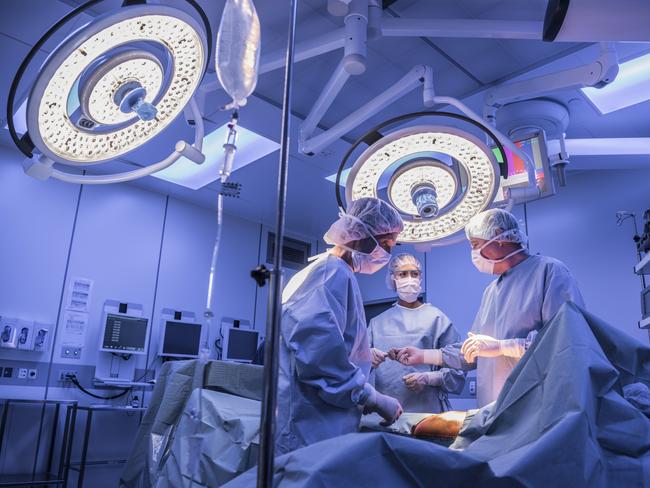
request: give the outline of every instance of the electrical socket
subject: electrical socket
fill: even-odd
[[[78,377],[79,373],[75,370],[60,370],[59,375],[59,382],[68,382],[70,381],[69,376],[75,375],[73,376]]]
[[[469,391],[470,395],[475,396],[476,394],[476,380],[470,380],[469,385]]]

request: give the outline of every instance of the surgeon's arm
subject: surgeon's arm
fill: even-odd
[[[456,369],[447,367],[443,367],[436,373],[440,373],[441,377],[440,389],[449,393],[460,393],[463,389],[465,382],[466,373],[461,369]],[[439,338],[437,344],[439,348],[443,348],[458,343],[460,339],[460,335],[456,330],[451,323]]]
[[[570,301],[583,308],[585,307],[583,299],[578,287],[577,283],[567,268],[559,263],[555,265],[550,266],[545,277],[545,282],[544,295],[542,307],[542,322],[544,326],[553,318],[563,304]]]
[[[342,303],[328,290],[327,286],[319,286],[303,298],[299,304],[295,304],[285,312],[285,320],[291,321],[288,327],[283,327],[283,338],[294,353],[297,377],[299,381],[316,389],[320,398],[327,403],[343,408],[349,408],[363,402],[366,396],[361,394],[367,379],[360,369],[350,362],[342,331],[345,327],[348,312]]]
[[[405,365],[410,365],[426,364],[446,367],[468,371],[476,368],[476,364],[466,362],[464,356],[461,351],[462,342],[451,344],[439,349],[421,349],[411,346],[400,348],[394,348],[389,351],[388,358],[396,360]]]

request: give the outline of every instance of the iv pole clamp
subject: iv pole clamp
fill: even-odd
[[[296,21],[297,0],[290,0],[290,18],[285,69],[285,80],[283,96],[281,143],[278,180],[277,214],[273,268],[271,273],[270,306],[270,319],[267,324],[264,364],[264,379],[260,433],[260,446],[257,476],[257,488],[269,488],[273,486],[275,433],[275,413],[277,401],[279,335],[281,319],[282,251],[284,236],[289,146],[292,80],[294,56]]]

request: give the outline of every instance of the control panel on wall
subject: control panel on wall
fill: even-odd
[[[0,347],[6,349],[12,349],[26,351],[45,352],[49,349],[50,333],[52,327],[49,325],[17,318],[2,316],[0,319]]]

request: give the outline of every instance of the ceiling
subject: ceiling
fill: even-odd
[[[331,127],[350,113],[388,88],[418,63],[433,67],[436,94],[452,96],[463,100],[480,113],[483,91],[497,84],[589,62],[598,55],[598,46],[588,44],[552,43],[530,40],[418,38],[383,38],[369,42],[366,73],[350,79],[322,120],[320,128]],[[343,54],[341,49],[296,63],[294,72],[287,227],[307,236],[320,235],[337,213],[333,184],[323,178],[335,172],[350,142],[378,123],[391,117],[422,109],[422,91],[416,90],[357,127],[313,158],[298,154],[296,141],[300,123],[306,116]],[[3,49],[0,55],[4,69],[0,75],[0,109],[5,113],[6,98],[13,75],[30,48],[49,27],[82,0],[22,0],[18,2],[0,2],[0,39]],[[542,21],[547,0],[385,0],[384,17],[449,19],[454,18]],[[579,91],[567,90],[551,96],[569,107],[571,118],[567,138],[613,137],[650,137],[650,101],[602,116],[590,105]],[[241,198],[226,201],[226,212],[269,225],[274,222],[278,156],[276,152],[234,172],[232,179],[243,184]],[[284,71],[279,69],[260,75],[255,93],[240,114],[240,125],[279,142]],[[285,48],[288,29],[288,1],[257,0],[256,5],[262,26],[262,59]],[[343,18],[328,15],[325,0],[303,0],[299,2],[296,36],[299,43],[343,27]],[[100,169],[106,172],[125,169],[159,160],[170,152],[176,139],[191,137],[192,132],[179,119],[154,143]],[[211,208],[215,206],[217,186],[213,184],[195,192],[148,176],[136,185]],[[650,167],[649,158],[630,156],[625,158],[610,156],[594,158],[572,158],[572,169],[586,170]],[[67,26],[39,53],[18,93],[21,100],[25,97],[40,65],[54,46],[91,17],[84,14],[77,22]],[[218,90],[208,93],[202,106],[208,130],[226,123],[229,114],[218,110],[228,100],[224,92]],[[210,19],[214,35],[218,27],[224,0],[198,0]],[[647,44],[618,44],[617,49],[621,60],[650,50]],[[120,2],[107,0],[93,10],[92,16],[115,8]],[[0,143],[13,147],[6,130],[0,130]],[[203,82],[214,81],[214,59]],[[170,0],[181,8],[187,4],[182,0]]]

